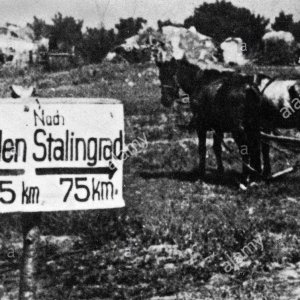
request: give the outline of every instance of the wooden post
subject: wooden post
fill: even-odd
[[[22,261],[20,269],[20,279],[19,300],[36,300],[36,287],[37,289],[35,278],[37,261],[36,260],[37,254],[37,250],[39,242],[40,237],[39,226],[41,218],[41,213],[23,213],[21,217],[22,218],[23,240],[23,254]]]

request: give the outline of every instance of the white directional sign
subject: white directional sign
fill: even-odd
[[[57,98],[51,99],[32,98],[28,99],[0,99],[0,213],[17,212],[60,211],[100,209],[124,207],[122,192],[124,133],[124,123],[123,106],[119,101],[110,99],[85,99]]]

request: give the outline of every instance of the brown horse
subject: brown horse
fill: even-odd
[[[253,82],[253,78],[246,76],[238,75],[232,72],[220,72],[216,70],[201,70],[196,66],[189,63],[184,59],[179,61],[173,60],[165,62],[156,62],[159,69],[159,76],[161,83],[161,91],[162,95],[161,100],[164,106],[170,107],[175,99],[179,99],[179,89],[181,88],[190,96],[191,106],[194,116],[194,120],[199,140],[200,170],[200,175],[204,177],[205,171],[206,143],[206,132],[211,129],[215,130],[214,139],[214,151],[216,155],[218,170],[222,174],[223,168],[221,156],[221,143],[224,132],[231,132],[240,150],[243,162],[243,175],[246,177],[249,172],[249,157],[251,160],[251,165],[257,172],[261,172],[260,157],[259,116],[258,112],[260,108],[260,94],[248,83]]]

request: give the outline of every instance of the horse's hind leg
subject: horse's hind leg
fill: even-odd
[[[221,175],[224,173],[224,169],[222,161],[222,148],[221,144],[223,139],[223,133],[219,132],[215,132],[214,135],[214,141],[213,148],[216,158],[217,162],[218,174]]]
[[[249,160],[248,147],[246,135],[244,131],[242,130],[238,131],[231,132],[234,138],[234,139],[238,146],[240,155],[241,155],[243,163],[242,169],[243,179],[246,183],[247,182],[249,174],[249,168],[247,167],[249,164]],[[246,152],[245,150],[246,148]]]
[[[247,130],[247,137],[249,149],[250,159],[250,163],[251,167],[257,172],[251,172],[251,180],[259,180],[261,177],[261,156],[260,158],[261,152],[261,146],[260,133],[259,128],[257,129]]]
[[[263,163],[264,164],[263,169],[263,176],[266,177],[270,176],[271,172],[270,156],[269,151],[270,153],[270,147],[268,143],[262,142],[262,146],[261,144],[262,149]],[[265,133],[270,134],[270,131],[264,131]]]
[[[200,161],[199,164],[199,169],[200,177],[203,178],[205,174],[205,170],[206,152],[206,130],[201,129],[197,129],[197,132],[199,140],[199,149],[198,147]]]

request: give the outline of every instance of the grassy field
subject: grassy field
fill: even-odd
[[[64,72],[47,74],[30,69],[27,74],[7,73],[0,74],[0,85],[1,97],[9,97],[9,85],[13,83],[25,85],[36,81],[39,97],[111,97],[123,100],[125,111],[125,128],[127,144],[137,137],[147,136],[148,147],[125,162],[124,179],[124,197],[127,208],[107,211],[44,213],[41,229],[43,237],[39,261],[38,299],[142,299],[297,299],[300,295],[299,284],[300,280],[300,204],[299,172],[291,174],[277,181],[259,184],[244,191],[239,189],[238,182],[241,167],[238,154],[231,154],[224,150],[223,154],[226,171],[223,178],[219,178],[215,171],[216,166],[210,140],[208,140],[207,177],[205,181],[199,180],[197,174],[198,157],[196,134],[181,131],[177,126],[178,114],[173,110],[167,110],[160,103],[160,91],[156,68],[152,65],[131,65],[102,63]],[[17,299],[21,235],[19,225],[19,215],[2,215],[0,221],[0,299]],[[280,170],[300,159],[295,153],[273,150],[271,154],[274,170]],[[300,78],[300,70],[293,68],[252,68],[246,72],[262,71],[274,76]],[[228,138],[227,144],[235,150],[235,144]],[[15,252],[14,257],[7,257],[12,248]]]

